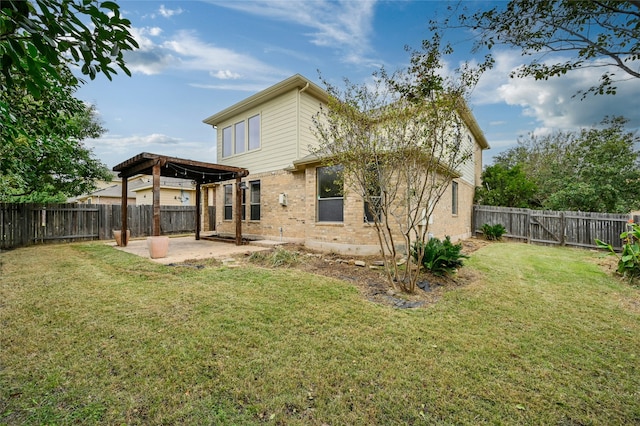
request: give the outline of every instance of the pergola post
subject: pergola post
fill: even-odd
[[[128,242],[127,234],[128,224],[128,216],[127,212],[128,204],[128,177],[124,176],[122,177],[121,208],[121,242],[122,246],[127,246]]]
[[[242,196],[241,179],[241,175],[236,176],[236,182],[235,219],[236,231],[235,229],[236,237],[236,245],[242,245]]]
[[[159,161],[154,164],[152,169],[153,181],[153,227],[152,231],[153,236],[160,236],[160,188],[161,166]]]
[[[201,222],[202,214],[201,216],[202,201],[201,190],[202,190],[200,182],[196,182],[196,201],[195,234],[195,239],[200,241]]]

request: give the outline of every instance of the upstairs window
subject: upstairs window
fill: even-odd
[[[235,149],[235,154],[239,154],[245,152],[245,122],[241,121],[234,125]]]
[[[318,222],[343,222],[344,218],[343,207],[343,187],[342,176],[343,166],[335,166],[321,167],[317,168],[317,196],[318,200],[317,211],[317,218]]]
[[[227,157],[233,154],[232,135],[232,127],[230,126],[223,129],[222,134],[222,156]]]
[[[223,128],[222,133],[222,157],[224,158],[243,153],[247,151],[259,149],[261,146],[261,131],[260,114],[258,114],[237,122],[234,125]]]
[[[248,149],[252,150],[260,148],[260,115],[256,115],[249,118],[248,121]]]

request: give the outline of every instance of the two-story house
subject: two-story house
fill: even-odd
[[[216,210],[216,231],[221,235],[234,235],[235,226],[234,219],[236,191],[242,191],[242,233],[245,238],[278,240],[301,243],[311,248],[356,254],[372,254],[380,252],[375,228],[365,220],[365,202],[355,191],[338,191],[334,194],[319,190],[320,186],[333,177],[330,170],[310,152],[310,148],[318,143],[314,135],[312,118],[328,100],[327,92],[301,75],[297,74],[205,119],[204,123],[213,126],[217,135],[217,160],[219,164],[245,168],[250,173],[239,186],[233,181],[217,183],[213,191]],[[482,167],[482,150],[489,146],[473,116],[467,111],[460,115],[466,125],[467,143],[472,144],[473,156],[469,163],[464,165],[436,208],[429,229],[437,237],[451,236],[453,241],[470,236],[474,188],[479,184]]]

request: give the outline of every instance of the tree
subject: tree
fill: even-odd
[[[0,55],[2,62],[0,69],[0,90],[6,90],[13,85],[16,79],[27,88],[35,98],[51,87],[51,83],[69,79],[61,74],[67,65],[72,63],[78,65],[82,73],[93,79],[100,73],[111,79],[116,72],[114,65],[129,75],[131,74],[124,64],[123,52],[137,48],[138,44],[130,33],[130,21],[121,17],[118,4],[111,1],[100,2],[89,0],[36,0],[32,1],[18,0],[3,0],[0,4]]]
[[[124,62],[123,52],[139,47],[129,32],[130,21],[121,17],[118,5],[111,1],[99,2],[91,0],[1,0],[0,5],[0,136],[0,196],[3,200],[34,201],[58,200],[93,189],[93,179],[110,178],[107,170],[80,141],[86,137],[97,137],[105,131],[96,120],[94,108],[86,105],[73,96],[81,81],[71,73],[70,66],[77,65],[81,73],[93,79],[100,73],[111,79],[117,68],[131,75]]]
[[[342,179],[349,190],[356,191],[364,200],[369,209],[368,216],[375,226],[390,285],[411,293],[416,290],[419,268],[422,263],[424,244],[414,244],[427,240],[430,218],[441,197],[458,173],[459,167],[471,158],[472,152],[467,139],[463,138],[463,115],[466,111],[465,94],[479,76],[479,70],[468,68],[462,69],[457,79],[441,76],[443,65],[440,53],[451,51],[446,47],[441,49],[440,38],[423,42],[423,50],[411,52],[411,64],[408,69],[389,74],[383,69],[374,75],[376,83],[357,85],[345,79],[345,89],[341,90],[325,81],[329,98],[328,105],[314,118],[315,130],[320,144],[315,153],[329,164],[341,167]],[[400,269],[397,263],[397,238],[402,238],[405,249],[406,267]],[[412,247],[419,247],[415,257],[411,256]]]
[[[573,210],[615,213],[626,213],[640,207],[640,155],[635,146],[640,140],[635,133],[625,131],[626,120],[620,117],[604,119],[600,127],[595,127],[575,132],[557,132],[544,136],[529,135],[527,139],[520,139],[517,146],[496,157],[495,162],[503,167],[520,166],[529,180],[534,182],[538,189],[536,198],[542,208],[556,210]]]
[[[490,49],[498,43],[520,48],[524,56],[532,56],[532,61],[513,72],[512,76],[524,77],[531,76],[538,80],[563,75],[570,71],[589,67],[604,68],[599,85],[587,89],[583,94],[616,94],[616,82],[626,78],[640,78],[637,61],[640,57],[640,1],[598,0],[575,1],[571,0],[511,0],[505,5],[497,6],[487,11],[459,14],[458,19],[461,26],[471,29],[477,34],[476,50],[484,47]],[[555,53],[570,54],[574,58],[548,65],[543,61]],[[451,25],[448,19],[443,26]],[[441,23],[432,23],[437,27]]]
[[[69,196],[79,195],[94,189],[95,180],[111,180],[111,175],[105,165],[92,157],[92,152],[83,145],[82,139],[99,137],[105,131],[96,119],[95,108],[73,97],[76,87],[65,82],[50,82],[52,90],[40,94],[40,98],[36,98],[28,91],[17,84],[0,94],[0,101],[10,106],[10,113],[14,118],[15,126],[22,130],[18,133],[13,132],[4,127],[0,128],[0,202],[47,202],[64,201]],[[63,75],[74,81],[68,70]]]
[[[495,164],[488,167],[483,170],[482,179],[483,186],[476,188],[475,198],[477,203],[485,205],[524,208],[535,208],[535,203],[534,198],[536,194],[537,190],[535,183],[530,180],[523,171],[521,163],[511,167],[507,167],[501,164]]]

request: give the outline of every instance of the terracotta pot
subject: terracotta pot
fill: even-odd
[[[169,237],[165,236],[153,236],[151,237],[147,237],[147,243],[149,254],[152,259],[159,258],[163,258],[167,256],[169,244]]]
[[[124,246],[127,244],[130,239],[130,230],[127,230],[126,235],[126,241],[123,242],[121,236],[121,230],[113,230],[114,239],[115,239],[117,246]]]

